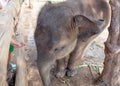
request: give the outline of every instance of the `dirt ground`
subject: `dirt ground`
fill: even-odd
[[[51,86],[96,86],[94,85],[93,84],[94,80],[98,77],[99,73],[101,73],[103,67],[104,55],[104,46],[103,44],[107,37],[107,31],[104,31],[91,45],[88,50],[87,50],[85,55],[84,58],[81,59],[80,63],[81,64],[77,66],[78,72],[78,74],[76,76],[72,77],[66,77],[59,79],[55,77],[51,73],[51,79],[52,81]],[[19,20],[21,24],[21,31],[24,37],[24,39],[26,43],[25,50],[26,54],[27,70],[27,78],[29,82],[29,86],[42,86],[41,83],[42,83],[40,78],[36,64],[37,57],[37,53],[34,42],[34,37],[33,39],[34,32],[36,25],[36,23],[37,15],[41,7],[44,3],[45,2],[32,2],[32,9],[27,8],[26,4],[24,3],[22,7],[21,15],[22,15]],[[14,52],[13,57],[14,60],[16,55],[16,54]]]

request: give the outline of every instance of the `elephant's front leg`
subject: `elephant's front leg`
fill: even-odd
[[[41,78],[42,82],[43,82],[43,86],[50,86],[50,73],[51,67],[55,61],[54,60],[53,58],[42,57],[38,57],[37,64]],[[39,56],[39,55],[38,54],[38,56]]]
[[[65,62],[65,58],[63,58],[58,60],[57,59],[57,64],[55,73],[56,77],[60,78],[59,77],[61,78],[65,76],[66,72],[65,68],[66,68]]]
[[[68,62],[67,69],[68,69],[67,74],[67,76],[73,76],[78,73],[77,72],[76,66],[80,64],[81,57],[83,57],[84,52],[87,45],[86,43],[81,41],[81,40],[78,39],[76,46],[74,50],[70,55]]]

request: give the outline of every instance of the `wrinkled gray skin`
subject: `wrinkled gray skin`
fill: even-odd
[[[107,27],[110,22],[110,8],[108,4],[103,0],[76,0],[72,1],[71,0],[60,3],[54,4],[53,4],[49,2],[44,5],[44,6],[41,10],[38,16],[37,25],[35,33],[35,40],[37,48],[38,59],[37,62],[39,71],[43,82],[43,86],[50,86],[50,75],[51,65],[55,63],[56,60],[58,64],[57,67],[56,77],[62,77],[66,74],[69,76],[73,76],[77,73],[75,69],[75,67],[80,61],[80,59],[83,55],[86,48],[93,39]],[[65,57],[69,55],[70,56],[68,60],[68,63],[65,67],[64,61]],[[67,71],[65,71],[65,68],[67,68]]]

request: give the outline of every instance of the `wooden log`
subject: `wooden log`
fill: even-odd
[[[7,86],[6,78],[7,72],[7,68],[8,52],[10,43],[13,32],[13,31],[15,24],[15,19],[18,13],[20,8],[19,1],[20,0],[10,0],[7,6],[0,11],[0,50],[1,48],[0,53],[0,86]]]

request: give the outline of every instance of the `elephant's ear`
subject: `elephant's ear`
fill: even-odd
[[[83,25],[87,26],[85,25],[94,25],[101,26],[105,21],[102,19],[91,19],[86,17],[82,15],[77,15],[73,17],[73,20],[75,24],[79,27],[83,26]]]

